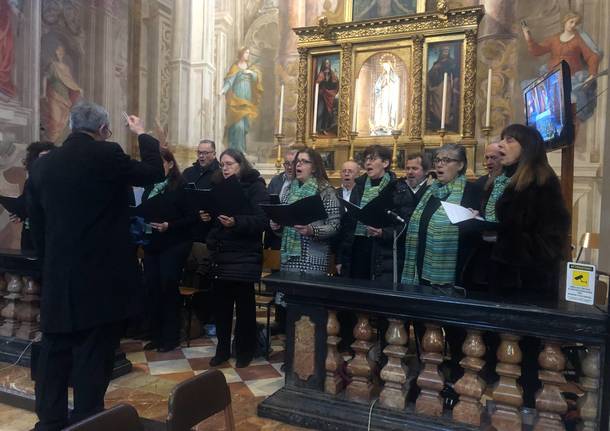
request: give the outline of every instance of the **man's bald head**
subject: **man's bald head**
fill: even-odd
[[[490,175],[495,177],[499,175],[502,170],[500,150],[498,143],[491,143],[485,148],[484,159],[484,165]]]
[[[344,162],[342,166],[341,173],[341,178],[342,186],[350,190],[355,184],[355,180],[358,176],[360,172],[360,165],[354,161],[349,160]]]

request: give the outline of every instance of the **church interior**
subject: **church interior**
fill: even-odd
[[[141,117],[147,132],[172,151],[180,170],[196,164],[201,140],[214,140],[217,155],[229,148],[240,150],[267,182],[281,171],[285,154],[297,145],[317,150],[333,187],[340,186],[345,161],[366,162],[368,146],[378,144],[391,151],[390,170],[405,178],[409,153],[431,154],[447,143],[461,144],[468,160],[464,173],[470,182],[485,175],[486,146],[502,141],[501,132],[512,123],[540,125],[545,119],[534,115],[556,100],[535,86],[556,69],[570,86],[570,105],[558,115],[571,117],[571,139],[547,150],[548,161],[559,178],[571,217],[572,260],[595,266],[601,279],[610,271],[610,216],[610,153],[604,146],[610,139],[610,93],[608,87],[610,2],[601,0],[177,0],[0,0],[0,196],[16,197],[24,192],[26,147],[33,141],[50,141],[60,146],[70,133],[70,110],[83,98],[107,108],[113,138],[127,154],[138,158],[138,141],[125,126],[124,113]],[[199,322],[192,290],[181,290],[183,337],[180,347],[166,352],[144,350],[144,340],[124,336],[116,356],[114,375],[105,394],[105,408],[125,403],[134,407],[145,429],[165,429],[172,391],[178,384],[214,368],[221,370],[230,390],[236,430],[358,429],[487,430],[608,430],[610,403],[607,291],[596,291],[595,305],[569,304],[553,309],[535,309],[527,304],[494,307],[476,299],[453,298],[414,305],[411,293],[386,290],[368,299],[360,291],[375,284],[328,286],[323,281],[305,285],[263,261],[263,273],[272,275],[256,284],[256,315],[261,337],[268,339],[267,352],[242,369],[233,358],[216,368],[211,365],[219,338]],[[0,397],[0,431],[32,430],[37,421],[30,363],[36,354],[30,347],[40,339],[40,283],[27,257],[19,255],[22,227],[0,206]],[[443,395],[446,374],[440,369],[451,333],[443,324],[454,324],[465,330],[463,377],[451,387],[456,399]],[[533,407],[524,407],[524,390],[516,383],[527,363],[517,344],[530,336],[541,340],[539,392],[532,394]],[[340,313],[353,309],[355,342],[348,351],[338,351]],[[277,288],[289,296],[285,330],[277,333],[269,328],[278,313],[271,290]],[[478,376],[488,358],[484,345],[497,350],[496,382]],[[193,430],[230,429],[221,410]],[[558,60],[564,60],[570,69],[557,69]],[[573,36],[581,45],[566,47]]]

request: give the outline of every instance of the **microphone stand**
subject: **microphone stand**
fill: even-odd
[[[386,213],[400,223],[402,223],[402,227],[398,233],[396,227],[393,227],[393,284],[396,285],[398,284],[398,271],[397,264],[398,266],[397,257],[397,243],[399,236],[403,233],[407,226],[406,221],[399,216],[393,212],[388,210]]]

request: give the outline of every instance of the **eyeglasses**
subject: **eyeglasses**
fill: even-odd
[[[435,163],[433,164],[444,165],[442,166],[446,165],[451,162],[456,162],[460,161],[457,159],[446,157],[442,157],[444,158],[434,158],[433,162]]]
[[[216,151],[197,151],[197,154],[200,155],[206,156],[212,154],[216,153],[214,152]]]
[[[296,162],[297,166],[299,164],[304,164],[309,165],[313,163],[311,160],[305,159],[297,159]]]
[[[377,155],[368,155],[368,156],[364,158],[364,162],[373,161],[381,158]]]

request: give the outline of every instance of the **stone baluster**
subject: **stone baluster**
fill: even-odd
[[[581,379],[580,384],[585,391],[585,395],[579,399],[577,404],[578,410],[583,421],[583,425],[580,431],[595,431],[599,429],[597,420],[598,416],[598,400],[600,369],[600,351],[599,347],[590,347],[582,363],[582,370],[584,375]]]
[[[521,375],[521,369],[520,364],[522,360],[522,353],[518,343],[520,337],[510,334],[504,333],[500,335],[501,339],[500,345],[497,351],[498,363],[496,367],[496,371],[499,376],[499,381],[495,384],[492,394],[493,398],[496,403],[496,409],[492,416],[491,421],[494,428],[498,431],[508,431],[521,430],[522,426],[522,421],[519,409],[523,403],[523,389],[517,384],[517,380]]]
[[[457,381],[454,387],[455,391],[460,394],[460,398],[453,410],[453,419],[456,421],[476,426],[480,426],[483,413],[483,407],[480,400],[485,390],[486,385],[484,381],[480,378],[478,374],[484,366],[485,362],[482,358],[486,351],[486,347],[483,341],[480,330],[468,330],[467,335],[462,347],[465,357],[460,361],[460,365],[464,368],[465,373],[463,377]]]
[[[40,284],[31,277],[22,277],[25,285],[23,292],[23,295],[18,306],[17,315],[20,324],[16,334],[18,338],[31,340],[35,338],[39,329],[37,318],[40,312],[39,305],[40,299],[39,295],[40,291]]]
[[[10,337],[15,336],[19,323],[17,319],[17,306],[19,298],[21,298],[21,292],[23,288],[23,281],[19,275],[8,274],[7,294],[4,297],[6,302],[0,313],[0,314],[5,320],[0,328],[0,335]]]
[[[350,360],[348,367],[348,371],[352,377],[352,382],[347,386],[346,395],[349,400],[367,403],[371,400],[374,387],[372,383],[372,372],[374,365],[368,356],[369,351],[374,344],[371,340],[374,334],[367,315],[359,314],[357,323],[354,328],[353,334],[356,340],[351,346],[355,353],[355,357]]]
[[[408,333],[402,320],[390,318],[388,328],[385,335],[385,339],[388,344],[383,351],[388,358],[388,362],[381,371],[380,376],[385,383],[379,399],[381,405],[384,407],[401,410],[405,409],[406,403],[407,388],[406,386],[408,373],[408,369],[403,360],[407,353],[407,349]]]
[[[422,350],[420,359],[424,366],[417,379],[417,385],[420,387],[421,391],[416,401],[415,409],[417,413],[433,416],[441,416],[443,412],[443,400],[440,393],[444,386],[444,378],[439,372],[439,366],[443,361],[443,356],[444,338],[440,326],[432,324],[425,324],[426,330],[421,342]]]
[[[337,316],[337,312],[329,309],[326,329],[327,331],[327,354],[325,364],[326,373],[325,384],[325,392],[330,394],[335,395],[342,391],[344,387],[344,382],[339,373],[339,371],[343,365],[344,361],[342,356],[339,352],[337,347],[342,338],[339,337],[340,329],[340,325]]]
[[[564,355],[561,350],[560,344],[556,342],[545,342],[544,348],[538,357],[538,362],[541,368],[539,372],[539,378],[542,383],[542,389],[536,395],[536,408],[538,411],[538,418],[534,425],[534,431],[564,431],[565,427],[562,421],[561,415],[567,412],[568,405],[561,392],[560,386],[566,383],[563,373],[566,361]]]

